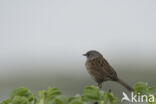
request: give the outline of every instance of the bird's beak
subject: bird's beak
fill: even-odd
[[[83,56],[87,56],[87,54],[83,54]]]

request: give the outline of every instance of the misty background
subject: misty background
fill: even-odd
[[[28,88],[37,95],[38,90],[46,89],[50,86],[58,87],[63,93],[65,95],[70,96],[78,93],[82,93],[83,89],[86,85],[97,85],[91,78],[87,72],[84,65],[86,60],[87,59],[81,55],[90,50],[97,50],[103,54],[103,55],[115,69],[119,77],[128,83],[132,86],[138,81],[143,81],[147,82],[151,85],[156,85],[156,31],[156,0],[80,0],[5,0],[1,0],[0,3],[0,100],[6,98],[13,89],[19,87],[23,86]],[[111,89],[116,95],[121,96],[123,90],[126,91],[122,86],[113,82],[107,82],[103,84],[103,90]]]

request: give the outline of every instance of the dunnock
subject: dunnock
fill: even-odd
[[[105,81],[108,81],[109,80],[117,82],[124,86],[126,88],[128,89],[126,90],[133,91],[133,88],[131,87],[127,84],[118,78],[117,73],[115,71],[104,58],[98,51],[92,50],[90,52],[89,50],[86,54],[82,54],[87,57],[86,65],[85,63],[87,69],[89,73],[94,79],[98,84],[99,89],[100,88],[102,87],[102,83]]]

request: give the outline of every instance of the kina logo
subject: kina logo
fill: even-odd
[[[131,93],[131,97],[127,97],[129,96],[124,92],[121,94],[123,94],[123,98],[122,96],[121,102],[125,101],[132,102],[147,102],[148,103],[156,101],[155,100],[155,99],[154,95],[150,94],[151,95],[140,95],[140,93],[137,94],[137,95],[132,92]]]

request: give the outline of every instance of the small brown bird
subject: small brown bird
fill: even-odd
[[[87,57],[86,65],[85,63],[87,69],[89,73],[94,79],[98,84],[98,87],[101,88],[102,88],[102,83],[105,81],[109,81],[109,80],[117,82],[124,86],[126,88],[128,89],[126,90],[133,91],[133,88],[131,87],[127,84],[118,78],[117,73],[115,71],[104,58],[98,51],[92,50],[90,52],[89,50],[86,54],[82,54]]]

